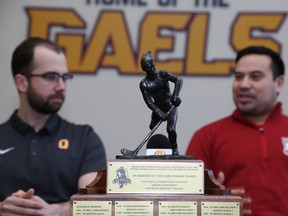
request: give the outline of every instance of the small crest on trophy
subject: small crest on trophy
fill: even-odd
[[[128,174],[128,172],[126,168],[122,167],[121,167],[116,170],[116,178],[113,180],[113,184],[119,184],[119,188],[123,188],[123,186],[129,184],[127,183],[131,184],[133,182],[129,179]]]

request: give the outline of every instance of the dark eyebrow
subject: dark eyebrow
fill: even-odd
[[[248,72],[248,74],[257,73],[263,73],[263,71],[259,70],[256,70]],[[234,71],[234,75],[235,73],[240,74],[244,74],[244,72],[238,71]]]
[[[49,73],[52,74],[59,74],[60,76],[60,73],[53,71],[47,71],[42,74],[45,74]],[[68,74],[70,72],[64,72],[66,73],[62,73],[64,74]]]
[[[263,73],[263,71],[257,70],[253,71],[249,72],[251,73]]]

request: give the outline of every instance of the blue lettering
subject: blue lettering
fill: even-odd
[[[172,6],[170,5],[175,6],[176,6],[176,2],[177,4],[176,0],[158,0],[158,4],[161,6]]]
[[[229,7],[229,5],[226,1],[225,3],[225,0],[195,0],[194,5],[194,6],[199,7],[204,6],[202,7],[207,7],[211,6],[216,7]]]
[[[129,5],[136,6],[134,5],[141,6],[146,6],[147,4],[147,0],[93,0],[95,1],[91,0],[86,0],[86,4],[90,5],[91,3],[95,5],[117,5],[117,6],[121,5],[125,6]],[[176,0],[172,0],[174,1]]]

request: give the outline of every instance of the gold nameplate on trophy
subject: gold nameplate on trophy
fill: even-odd
[[[188,162],[181,160],[162,160],[158,161],[152,160],[115,160],[113,161],[109,161],[108,165],[107,182],[107,193],[166,193],[189,194],[204,194],[204,165],[203,161],[197,160],[193,160]]]
[[[131,216],[137,215],[146,216],[153,216],[153,211],[154,207],[153,205],[153,201],[116,201],[115,204],[115,216],[124,216],[122,215]]]
[[[216,202],[202,202],[201,205],[201,209],[202,215],[223,215],[227,215],[240,216],[240,203],[238,202]]]
[[[111,215],[112,211],[112,202],[110,201],[97,201],[97,202],[90,200],[80,200],[76,201],[73,201],[73,208],[74,208],[72,216],[87,215],[96,215],[94,216],[101,215]]]
[[[167,202],[163,201],[165,202],[159,202],[159,216],[170,215],[182,215],[197,216],[197,202],[189,201],[173,201]]]

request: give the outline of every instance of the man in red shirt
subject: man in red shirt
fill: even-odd
[[[250,46],[238,52],[235,62],[235,69],[233,85],[233,99],[237,109],[229,116],[205,126],[196,132],[192,138],[186,153],[204,161],[206,169],[213,170],[219,181],[232,190],[232,194],[244,197],[244,214],[256,216],[287,216],[288,210],[288,117],[282,114],[281,102],[277,102],[278,96],[282,89],[284,84],[284,63],[278,54],[268,48],[257,46]]]

